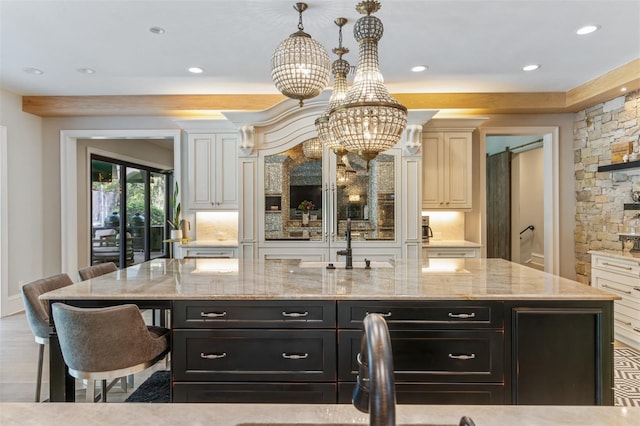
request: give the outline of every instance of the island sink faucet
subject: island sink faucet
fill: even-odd
[[[364,320],[364,330],[361,342],[361,350],[357,357],[359,372],[352,399],[354,406],[359,410],[366,413],[370,413],[370,426],[395,426],[395,407],[396,403],[392,351],[388,328],[385,320],[380,314],[372,313],[366,316]]]
[[[347,249],[343,250],[336,251],[338,256],[342,255],[345,256],[345,269],[353,269],[352,261],[353,261],[352,255],[351,238],[351,218],[347,219],[347,224],[345,233],[345,237],[347,244]]]

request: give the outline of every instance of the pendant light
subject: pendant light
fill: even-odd
[[[377,0],[363,0],[356,7],[356,11],[366,15],[358,19],[354,27],[354,36],[359,45],[359,58],[354,82],[348,92],[345,102],[331,111],[329,120],[330,128],[346,149],[356,153],[368,162],[381,152],[391,148],[400,140],[407,123],[407,109],[390,95],[385,85],[379,68],[378,53],[378,42],[383,34],[383,26],[381,20],[371,15],[380,9],[381,5]]]
[[[322,158],[323,150],[323,145],[319,138],[312,138],[303,142],[302,146],[304,157],[311,159],[318,159]]]
[[[318,96],[328,84],[330,71],[330,58],[325,48],[308,34],[303,31],[302,12],[308,8],[307,3],[295,3],[294,8],[299,14],[298,31],[292,34],[279,45],[272,56],[271,65],[271,77],[276,87],[281,93],[290,98],[299,100],[301,108],[304,100]]]
[[[347,151],[342,145],[339,139],[335,137],[329,125],[329,112],[340,105],[345,101],[348,89],[347,76],[351,68],[349,63],[341,57],[350,51],[348,48],[342,46],[342,27],[348,22],[346,18],[337,18],[334,22],[339,28],[339,43],[338,47],[332,50],[334,54],[338,55],[338,59],[333,62],[332,67],[332,73],[334,77],[334,85],[328,106],[324,113],[315,120],[315,126],[320,140],[326,146],[339,156],[345,155]]]

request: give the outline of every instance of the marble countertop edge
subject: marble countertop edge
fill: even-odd
[[[144,419],[144,423],[159,426],[183,424],[188,425],[244,426],[252,425],[256,426],[344,424],[369,425],[368,415],[357,411],[353,406],[345,404],[328,405],[324,404],[309,405],[305,404],[143,404],[128,403],[118,404],[74,404],[0,403],[0,423],[4,426],[58,425],[71,426],[84,426],[90,418],[91,425],[136,424],[136,420]],[[477,425],[508,426],[516,424],[520,426],[583,425],[599,425],[636,426],[640,408],[591,406],[476,406],[454,405],[397,405],[396,410],[396,423],[404,425],[457,425],[462,416],[469,416]]]

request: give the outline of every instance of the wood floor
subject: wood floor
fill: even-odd
[[[0,402],[33,402],[35,397],[37,365],[38,359],[38,346],[35,342],[24,312],[0,319]],[[48,347],[45,347],[45,354],[41,400],[45,400],[49,397],[48,380]],[[151,368],[135,375],[135,381],[134,388],[139,385],[156,370],[166,368],[163,360]],[[123,402],[132,391],[124,392],[117,385],[108,392],[108,402]],[[76,381],[76,401],[81,402],[85,401],[85,388],[82,381]]]

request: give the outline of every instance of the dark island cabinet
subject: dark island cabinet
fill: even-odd
[[[506,326],[512,331],[507,337],[511,349],[510,362],[511,403],[521,405],[613,405],[613,302],[609,301],[597,301],[537,302],[507,302],[508,316]]]
[[[364,318],[370,312],[385,316],[391,336],[397,402],[401,404],[496,404],[613,405],[613,300],[561,301],[527,300],[485,301],[457,300],[193,300],[173,301],[172,382],[172,401],[178,402],[350,403],[357,373],[356,357],[359,352]]]
[[[336,340],[335,301],[181,301],[175,303],[173,317],[172,398],[173,402],[204,402],[335,403],[337,397],[336,368]]]
[[[504,341],[503,304],[499,302],[442,301],[403,302],[358,301],[338,301],[338,397],[340,403],[349,403],[358,371],[356,357],[359,352],[362,333],[362,321],[368,313],[374,312],[384,316],[390,331],[394,366],[397,402],[401,404],[504,404]]]

